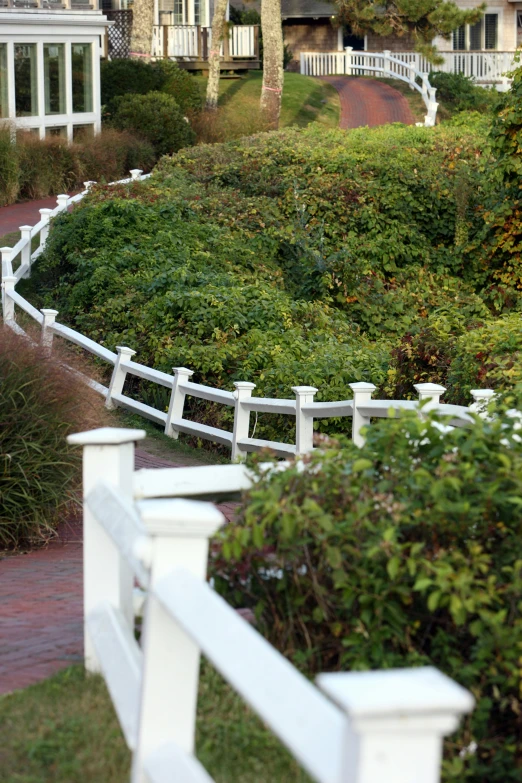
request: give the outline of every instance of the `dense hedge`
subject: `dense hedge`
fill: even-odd
[[[347,133],[314,128],[259,135],[227,144],[190,148],[162,161],[148,185],[96,194],[56,225],[41,265],[40,290],[60,284],[60,311],[90,335],[113,345],[123,342],[136,348],[141,359],[164,369],[180,363],[193,367],[201,381],[229,388],[232,380],[253,380],[262,394],[288,397],[292,384],[307,383],[319,386],[318,400],[350,396],[349,382],[364,378],[377,384],[382,395],[412,394],[412,383],[435,375],[422,359],[422,344],[441,344],[441,360],[436,379],[443,383],[459,377],[446,399],[466,402],[468,390],[489,382],[498,388],[511,384],[512,372],[487,373],[477,351],[474,361],[460,360],[468,351],[469,329],[485,328],[488,334],[488,365],[501,367],[505,350],[504,317],[520,307],[518,296],[506,304],[496,328],[488,304],[494,270],[484,263],[482,251],[473,253],[473,242],[485,228],[483,203],[492,190],[487,142],[488,125],[474,120],[471,127],[446,125],[431,129],[394,126]],[[57,301],[55,289],[46,301]]]
[[[183,147],[189,146],[195,142],[195,135],[191,128],[188,120],[183,115],[175,99],[169,95],[158,91],[145,94],[147,95],[127,94],[119,97],[115,102],[115,109],[110,123],[119,130],[129,132],[151,144],[157,157],[176,152]]]
[[[513,418],[501,415],[490,423],[478,420],[471,429],[457,429],[444,436],[430,417],[424,422],[415,416],[385,421],[369,428],[366,445],[360,450],[348,441],[333,442],[303,459],[299,465],[263,478],[245,497],[238,520],[224,529],[222,549],[215,548],[212,571],[218,589],[234,605],[253,608],[261,631],[287,656],[307,672],[434,665],[472,691],[478,702],[472,714],[446,743],[443,779],[446,783],[506,783],[520,780],[522,765],[522,685],[520,661],[522,642],[522,444]]]

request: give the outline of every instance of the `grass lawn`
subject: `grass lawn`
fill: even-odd
[[[294,73],[285,72],[280,127],[285,127],[295,125],[303,127],[314,121],[320,122],[329,127],[338,127],[340,113],[340,104],[337,92],[330,84],[314,78]],[[262,71],[251,71],[244,78],[234,79],[222,78],[220,82],[220,106],[226,109],[227,114],[241,115],[246,109],[247,113],[257,109],[261,93],[262,81]],[[207,80],[200,77],[193,77],[199,79],[203,93],[205,93]]]
[[[0,780],[4,783],[127,783],[129,779],[130,755],[123,738],[109,697],[101,676],[86,676],[82,667],[76,665],[43,682],[19,692],[0,697],[0,734],[3,740],[0,755]],[[282,746],[208,664],[203,664],[200,682],[197,731],[197,755],[217,783],[305,783],[309,780]]]

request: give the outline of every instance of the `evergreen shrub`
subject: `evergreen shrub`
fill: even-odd
[[[264,475],[244,497],[240,516],[223,530],[220,545],[215,548],[211,571],[219,591],[234,605],[254,609],[260,631],[306,673],[433,665],[474,693],[477,703],[473,713],[446,742],[443,782],[503,783],[519,781],[522,767],[522,685],[520,661],[522,642],[522,443],[518,421],[501,412],[491,421],[477,420],[473,427],[442,433],[433,414],[422,420],[415,414],[372,424],[367,430],[367,443],[361,450],[343,438],[325,443],[285,471]]]
[[[121,131],[127,131],[145,140],[153,146],[156,156],[171,154],[194,143],[195,135],[188,121],[183,115],[175,99],[169,95],[156,91],[144,95],[132,94],[127,94],[118,98],[111,122],[113,126]]]

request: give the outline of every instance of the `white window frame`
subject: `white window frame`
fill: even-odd
[[[480,49],[470,49],[470,28],[473,26],[468,24],[464,25],[465,33],[465,49],[457,49],[453,48],[454,51],[468,52],[471,51],[497,51],[501,50],[502,24],[502,9],[498,8],[486,8],[481,19],[481,45]],[[496,47],[493,49],[485,49],[485,17],[489,15],[493,15],[497,16],[497,36]],[[453,32],[453,36],[461,29],[459,28]],[[454,37],[452,40],[452,44],[454,47]]]

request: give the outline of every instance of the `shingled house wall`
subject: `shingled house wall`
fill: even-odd
[[[283,30],[284,42],[293,54],[292,62],[288,65],[287,70],[299,70],[300,52],[329,52],[338,50],[338,29],[334,27],[329,19],[298,19],[283,20]]]

